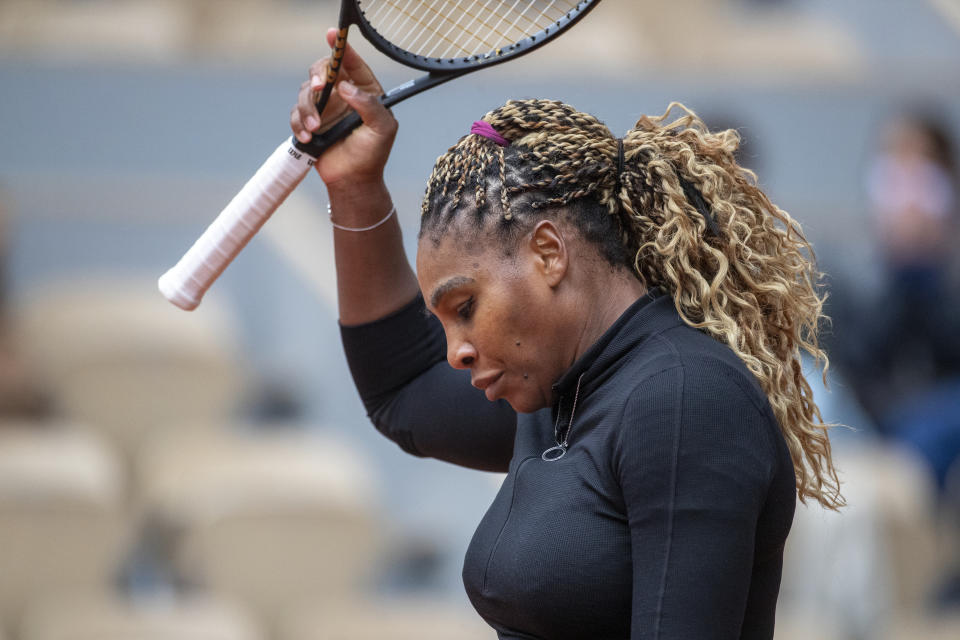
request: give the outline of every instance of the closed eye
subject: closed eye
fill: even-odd
[[[474,299],[472,296],[464,302],[458,306],[457,311],[458,315],[464,320],[469,320],[472,315],[474,307]]]

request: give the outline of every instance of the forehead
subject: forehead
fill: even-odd
[[[421,238],[418,244],[417,261],[417,275],[424,298],[432,307],[436,290],[443,288],[441,293],[455,287],[473,283],[480,284],[490,279],[491,274],[500,270],[506,261],[499,251],[496,251],[491,242],[484,242],[483,236],[458,237],[454,234],[445,234],[438,240],[427,237]]]
[[[489,261],[488,252],[477,239],[455,238],[453,234],[445,234],[439,238],[422,237],[418,242],[417,261],[417,269],[418,277],[423,285],[425,279],[433,280],[454,275],[465,275],[480,270],[485,262]]]

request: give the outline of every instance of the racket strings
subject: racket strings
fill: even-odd
[[[425,57],[431,57],[431,53],[425,49],[431,42],[435,43],[431,51],[442,45],[446,45],[446,52],[454,48],[454,55],[473,55],[475,49],[489,51],[495,48],[494,42],[486,39],[483,35],[464,29],[458,28],[458,22],[464,15],[476,18],[477,14],[469,11],[470,7],[461,7],[459,2],[454,3],[455,7],[446,6],[449,2],[436,1],[428,3],[409,0],[401,8],[395,0],[383,0],[382,4],[390,6],[398,13],[391,23],[392,29],[381,33],[383,37],[403,49]],[[436,57],[450,57],[443,55]]]
[[[566,15],[577,7],[577,0],[362,0],[359,4],[365,20],[385,39],[397,47],[417,56],[441,59],[480,56],[496,52],[524,39],[542,32],[555,25]]]

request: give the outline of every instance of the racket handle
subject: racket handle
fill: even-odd
[[[362,124],[362,119],[355,111],[351,111],[325,131],[313,134],[310,142],[306,143],[299,142],[295,138],[291,140],[295,148],[318,159],[326,150],[345,137]]]
[[[317,158],[294,147],[295,138],[281,144],[176,264],[159,278],[158,285],[160,291],[171,303],[185,310],[192,310],[199,305],[204,294],[224,270],[286,198],[303,179]]]

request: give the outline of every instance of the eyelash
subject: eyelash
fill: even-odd
[[[472,314],[474,303],[474,299],[475,298],[471,297],[457,308],[457,312],[460,317],[465,320],[469,320]]]

